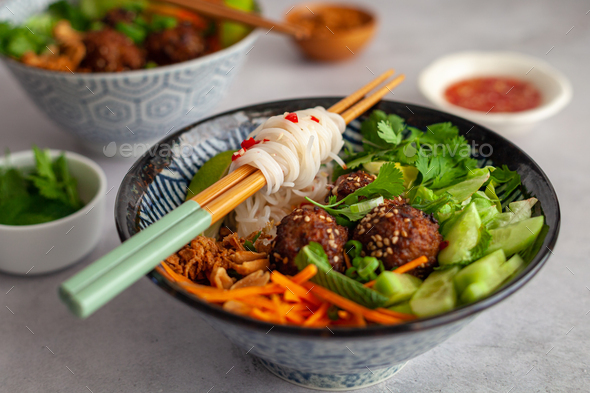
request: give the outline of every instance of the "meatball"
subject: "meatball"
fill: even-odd
[[[103,19],[103,21],[105,24],[114,28],[120,22],[128,23],[132,23],[135,19],[137,15],[134,11],[129,10],[121,8],[117,8],[109,11],[107,13]]]
[[[86,47],[86,55],[81,64],[81,68],[94,72],[116,72],[128,70],[133,70],[142,68],[145,62],[145,58],[143,52],[128,38],[123,34],[109,28],[101,30],[88,32],[83,40]]]
[[[293,275],[299,271],[294,260],[301,248],[312,242],[317,242],[323,247],[330,263],[336,271],[342,272],[345,266],[344,257],[344,246],[348,239],[348,231],[346,227],[338,225],[333,217],[317,206],[312,209],[296,209],[290,214],[284,217],[277,227],[277,233],[271,254],[271,261],[275,263],[277,270],[284,274]]]
[[[184,22],[177,25],[176,27],[158,32],[151,33],[146,40],[145,45],[148,55],[148,59],[160,65],[167,65],[194,59],[204,54],[206,49],[205,39],[203,37],[200,30],[189,22]]]
[[[403,199],[399,197],[394,200],[387,200],[382,204],[374,208],[368,215],[364,217],[354,231],[352,239],[360,241],[363,245],[363,252],[367,255],[374,256],[382,261],[386,269],[393,269],[424,255],[428,258],[428,262],[409,273],[422,279],[432,272],[437,263],[437,256],[442,238],[438,230],[438,224],[433,217],[405,203]]]
[[[369,174],[361,170],[358,171],[342,175],[337,179],[331,191],[331,194],[337,196],[338,202],[354,192],[358,189],[363,187],[371,183],[376,179],[376,175]]]

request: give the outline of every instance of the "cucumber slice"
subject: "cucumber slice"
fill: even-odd
[[[535,198],[530,198],[528,199],[514,202],[510,203],[508,211],[500,214],[495,217],[488,227],[490,229],[494,229],[502,227],[519,222],[526,219],[531,218],[532,212],[532,207],[539,201]]]
[[[251,32],[252,28],[243,24],[235,22],[223,21],[220,25],[220,40],[222,47],[226,48],[241,40]],[[256,6],[254,0],[225,0],[224,2],[227,7],[233,8],[247,12],[253,12]]]
[[[422,280],[409,274],[399,274],[389,271],[385,271],[378,276],[373,287],[374,290],[389,298],[385,305],[388,306],[410,299],[422,283]]]
[[[488,276],[473,282],[466,286],[464,290],[460,292],[457,282],[457,277],[460,277],[464,270],[472,268],[476,263],[500,252],[504,255],[502,250],[495,251],[497,252],[492,253],[460,271],[455,278],[455,284],[460,294],[460,299],[461,303],[471,303],[486,297],[490,295],[500,287],[503,282],[504,282],[516,273],[525,263],[523,259],[517,254],[497,267],[495,271],[491,271]]]
[[[453,281],[453,279],[459,270],[459,267],[453,267],[446,270],[435,271],[429,275],[412,297],[409,303],[414,314],[421,317],[425,317],[440,314],[451,310],[456,306],[457,300],[457,295]]]
[[[512,276],[524,266],[525,262],[523,258],[520,255],[516,254],[501,266],[504,276],[504,280]]]
[[[501,266],[507,261],[504,252],[500,249],[477,260],[457,273],[454,279],[455,286],[459,294],[462,294],[465,289],[471,284],[477,282],[485,282],[493,279],[500,274]]]
[[[490,284],[485,282],[477,282],[469,285],[465,290],[460,296],[460,302],[463,304],[471,303],[486,297],[492,293],[495,287],[490,286]]]
[[[366,287],[360,283],[340,273],[333,270],[321,245],[315,242],[311,242],[300,250],[295,259],[295,263],[300,271],[310,264],[314,264],[318,269],[317,274],[309,280],[357,303],[371,309],[381,307],[388,301],[387,297],[372,289]]]
[[[464,211],[459,219],[453,225],[445,237],[445,240],[448,241],[448,246],[441,251],[438,255],[438,264],[445,265],[472,261],[471,249],[475,247],[478,243],[481,224],[481,219],[474,203],[470,203]]]
[[[406,301],[401,303],[388,307],[389,310],[398,312],[406,314],[413,314],[413,312],[409,303],[409,301]]]
[[[544,223],[544,216],[538,216],[499,228],[490,230],[490,232],[492,239],[487,251],[489,253],[499,249],[503,250],[507,257],[523,250],[531,244],[540,233]]]

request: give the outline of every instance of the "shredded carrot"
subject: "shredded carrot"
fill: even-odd
[[[321,304],[321,305],[303,324],[303,326],[310,326],[315,324],[319,321],[323,319],[321,318],[327,317],[327,311],[330,305],[329,303],[325,302]]]
[[[428,262],[428,260],[426,256],[422,256],[418,258],[399,267],[393,271],[395,273],[402,274],[412,270]]]
[[[278,294],[272,294],[271,296],[271,300],[273,304],[275,307],[275,314],[276,314],[278,318],[280,323],[282,324],[286,323],[286,312],[287,311],[283,310],[282,303]]]
[[[316,298],[306,289],[300,285],[294,282],[276,270],[271,273],[271,281],[283,287],[292,292],[297,296],[305,300],[314,305],[319,306],[321,305],[321,301]]]
[[[280,286],[269,284],[262,287],[247,287],[230,290],[225,290],[216,292],[204,291],[197,287],[187,286],[183,286],[187,291],[196,295],[210,302],[217,303],[224,302],[228,300],[239,299],[255,295],[270,295],[274,293],[278,294],[283,292],[283,290]]]
[[[299,313],[299,312],[294,309],[294,306],[291,306],[291,308],[287,309],[285,316],[287,320],[293,323],[300,325],[304,323],[305,321],[305,317]]]
[[[363,285],[368,288],[372,288],[374,285],[376,281],[377,280],[373,280],[371,281],[370,281],[364,284]]]
[[[391,316],[397,318],[407,320],[411,320],[416,319],[416,316],[415,316],[411,314],[402,313],[391,310],[384,308],[377,308],[375,311]]]
[[[350,260],[350,258],[347,253],[344,253],[345,264],[346,264],[347,269],[352,267]]]
[[[294,307],[293,310],[303,315],[304,314],[311,314],[314,312],[311,310],[316,308],[314,307],[310,308],[310,307],[303,303],[297,303],[295,304],[290,304],[290,306]]]
[[[365,319],[382,324],[397,324],[403,321],[401,319],[392,317],[367,308],[356,303],[320,286],[312,286],[308,283],[304,283],[303,285],[309,288],[311,292],[322,298],[324,300],[353,313],[358,313],[364,316]]]
[[[352,315],[352,321],[354,325],[360,327],[364,327],[366,326],[366,322],[362,314],[356,313],[351,313]]]
[[[284,300],[288,302],[299,303],[301,302],[301,299],[296,295],[293,292],[286,290],[283,296]]]
[[[191,284],[195,284],[193,282],[186,277],[183,276],[173,271],[171,267],[166,263],[161,263],[161,265],[157,267],[160,268],[160,267],[164,269],[166,274],[174,280],[172,281],[181,282],[186,282]],[[160,269],[160,273],[164,273],[161,271]]]
[[[239,299],[239,301],[253,307],[261,309],[265,309],[269,311],[275,311],[276,307],[274,303],[265,296],[246,296]]]
[[[268,322],[273,323],[278,323],[278,319],[275,313],[273,313],[265,312],[259,309],[255,308],[251,311],[250,315],[255,318],[258,319]]]
[[[318,270],[316,266],[311,264],[310,264],[290,279],[295,283],[300,284],[303,282],[307,281],[316,275]]]
[[[415,319],[413,315],[401,313],[382,308],[372,310],[309,281],[313,277],[317,274],[318,268],[314,265],[310,265],[293,277],[288,277],[277,271],[271,273],[271,283],[258,287],[246,287],[230,290],[221,289],[197,284],[185,277],[175,272],[165,262],[156,269],[166,278],[177,283],[187,291],[209,302],[223,304],[231,311],[240,313],[262,321],[278,324],[292,324],[309,327],[341,326],[352,327],[365,327],[368,321],[384,324],[396,324]],[[425,257],[421,257],[398,268],[395,272],[402,272],[411,270],[427,261]],[[331,320],[328,316],[328,310],[331,305],[339,307],[337,320]],[[241,311],[233,309],[234,305],[243,305]],[[370,287],[374,285],[374,280],[363,285]]]

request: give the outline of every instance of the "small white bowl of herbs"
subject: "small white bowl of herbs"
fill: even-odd
[[[62,269],[80,260],[94,249],[100,239],[105,207],[106,177],[101,168],[93,161],[76,153],[53,150],[42,150],[34,147],[33,150],[7,154],[0,158],[0,270],[8,273],[34,275],[46,273]]]

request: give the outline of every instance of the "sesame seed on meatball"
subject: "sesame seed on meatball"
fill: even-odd
[[[337,200],[339,201],[343,199],[357,190],[371,183],[376,179],[376,175],[369,174],[361,170],[358,171],[342,175],[338,177],[331,191],[331,195],[337,196]]]
[[[387,200],[382,204],[376,207],[364,217],[354,231],[353,239],[360,241],[363,245],[363,252],[367,255],[374,256],[382,261],[386,269],[394,269],[424,255],[428,258],[428,262],[409,273],[422,279],[432,272],[437,263],[437,256],[442,238],[438,230],[438,224],[433,217],[405,203],[403,199],[398,197],[393,200]]]
[[[322,209],[315,207],[311,209],[296,209],[291,213],[283,218],[277,227],[277,235],[274,241],[271,259],[279,272],[289,275],[295,275],[299,270],[295,264],[294,260],[301,248],[312,242],[320,243],[328,257],[330,263],[336,271],[343,272],[345,265],[343,250],[348,238],[348,229],[337,224],[334,218]]]

